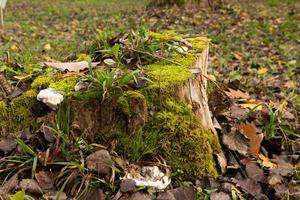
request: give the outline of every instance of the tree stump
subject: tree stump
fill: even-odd
[[[191,68],[191,73],[194,74],[194,77],[190,78],[185,86],[178,91],[178,96],[192,107],[193,112],[200,118],[203,126],[209,128],[212,132],[216,132],[213,124],[212,119],[211,113],[209,109],[208,103],[207,88],[207,73],[208,63],[209,43],[200,54],[196,61]]]
[[[207,85],[206,81],[208,62],[209,40],[202,37],[190,38],[170,32],[160,34],[149,32],[149,38],[156,43],[167,43],[175,50],[166,57],[156,56],[157,60],[153,63],[143,66],[143,73],[150,80],[147,85],[140,88],[130,89],[117,93],[112,93],[110,97],[103,101],[99,98],[89,98],[82,101],[78,96],[78,92],[74,91],[75,84],[81,79],[77,76],[62,79],[62,74],[45,74],[35,79],[31,85],[31,89],[25,92],[20,96],[13,99],[9,102],[0,101],[0,124],[5,132],[14,132],[22,130],[27,127],[36,124],[37,117],[41,117],[41,112],[37,112],[35,108],[40,108],[41,103],[36,101],[36,96],[40,89],[51,88],[65,93],[64,105],[70,108],[71,113],[69,117],[60,110],[55,118],[47,116],[39,120],[45,120],[52,119],[53,127],[59,127],[63,131],[72,132],[73,137],[79,137],[89,143],[99,143],[105,145],[126,156],[129,160],[136,161],[143,158],[143,154],[158,154],[164,158],[173,170],[180,170],[184,172],[183,177],[195,176],[200,177],[206,175],[216,175],[217,173],[214,162],[213,154],[221,149],[214,127],[208,105],[208,98],[206,93]],[[79,93],[89,97],[90,90],[84,90]],[[52,111],[49,115],[56,115],[56,111]]]

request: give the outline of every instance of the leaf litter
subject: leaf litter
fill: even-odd
[[[295,199],[299,198],[299,177],[297,178],[295,172],[295,166],[299,161],[299,157],[295,159],[280,159],[279,157],[290,157],[299,153],[299,118],[299,102],[295,101],[295,97],[290,98],[290,89],[299,94],[299,72],[293,60],[299,60],[299,52],[295,46],[299,42],[299,38],[295,40],[294,32],[289,27],[288,20],[297,19],[297,7],[293,7],[291,12],[287,12],[287,16],[269,16],[262,13],[271,12],[272,8],[262,6],[265,10],[260,13],[253,9],[245,10],[237,5],[228,4],[219,10],[206,16],[204,12],[191,18],[192,9],[183,11],[176,9],[156,9],[137,14],[155,29],[183,26],[198,33],[202,33],[206,30],[215,37],[213,44],[220,44],[221,37],[226,38],[223,45],[235,48],[231,56],[229,51],[218,46],[212,49],[215,59],[212,59],[212,67],[222,66],[222,68],[212,69],[220,74],[215,78],[229,87],[224,92],[231,102],[230,106],[226,105],[213,110],[218,121],[221,126],[220,137],[224,144],[223,151],[225,156],[219,157],[222,170],[220,176],[213,181],[218,184],[212,184],[208,187],[204,184],[203,189],[214,187],[219,192],[212,192],[211,197],[225,198],[236,196],[248,198],[277,199],[282,199],[288,196]],[[55,188],[56,182],[51,173],[39,169],[34,178],[42,190],[51,190]],[[78,73],[88,69],[87,63],[47,63],[53,67],[68,73],[74,72]],[[12,140],[1,139],[1,152],[7,154],[15,150],[16,143]],[[1,189],[6,191],[13,190],[19,184],[17,175],[13,175]],[[127,62],[135,67],[140,65],[141,60],[127,58]],[[33,179],[22,179],[24,190],[27,183],[35,184]],[[47,144],[50,148],[50,155],[56,151],[50,139]],[[102,191],[95,189],[89,193],[103,197]],[[127,38],[121,35],[113,41],[118,44]],[[228,23],[228,28],[218,36],[224,22]],[[113,59],[103,64],[115,65],[115,59]],[[275,133],[271,137],[266,133],[271,130]],[[242,45],[238,42],[240,38],[245,38]],[[53,200],[58,191],[52,191],[50,195],[54,195]],[[62,199],[67,198],[65,193],[61,193]],[[237,38],[230,36],[234,32]],[[221,105],[221,103],[216,103],[211,106]],[[73,171],[78,165],[73,164]],[[281,8],[288,9],[288,5]],[[224,62],[225,55],[228,60]],[[286,69],[290,73],[284,73]],[[280,144],[274,146],[269,144]],[[90,177],[85,177],[87,181]]]

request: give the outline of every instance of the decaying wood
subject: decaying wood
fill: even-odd
[[[71,109],[72,107],[74,112],[73,123],[73,127],[76,127],[80,130],[86,132],[91,141],[96,137],[97,133],[101,133],[105,135],[121,125],[127,130],[125,130],[129,135],[133,135],[145,125],[145,121],[147,118],[147,108],[138,102],[135,102],[133,110],[136,110],[137,114],[130,117],[130,118],[123,116],[117,108],[115,100],[111,102],[105,102],[101,103],[96,101],[91,101],[88,103],[90,106],[83,105],[75,100],[76,101],[71,101]],[[192,76],[183,87],[179,88],[173,97],[184,101],[189,104],[195,114],[201,121],[201,126],[208,128],[213,132],[216,133],[212,119],[212,115],[209,109],[208,102],[208,97],[206,92],[207,88],[207,75],[209,46],[207,46],[202,52],[191,68]]]
[[[179,98],[183,100],[191,106],[193,111],[201,120],[203,126],[208,128],[214,132],[216,132],[214,127],[210,110],[209,111],[207,92],[207,79],[204,77],[207,77],[208,60],[209,46],[203,50],[202,54],[198,58],[194,65],[192,66],[191,71],[194,75],[193,77],[188,80],[188,84],[184,84],[186,85],[178,91]]]

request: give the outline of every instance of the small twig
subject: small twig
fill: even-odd
[[[8,82],[4,75],[5,74],[0,73],[0,87],[2,87],[4,91],[5,91],[7,95],[11,94],[13,90],[12,87]]]
[[[138,53],[140,53],[150,56],[163,60],[164,60],[171,63],[176,65],[183,66],[182,64],[166,58],[156,55],[152,54],[148,52],[143,51],[131,48],[128,48],[128,49]]]

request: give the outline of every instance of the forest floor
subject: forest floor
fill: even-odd
[[[46,0],[41,3],[37,0],[15,0],[12,4],[9,0],[5,13],[5,27],[0,30],[0,72],[8,70],[5,64],[9,53],[9,62],[16,63],[21,67],[13,72],[19,76],[30,72],[32,65],[45,61],[72,61],[81,53],[88,53],[98,33],[106,29],[110,29],[116,32],[126,31],[140,27],[146,27],[153,31],[167,30],[172,29],[180,33],[205,36],[211,39],[209,72],[210,85],[217,85],[222,91],[210,93],[210,108],[222,128],[219,132],[220,139],[223,143],[224,153],[228,160],[226,172],[216,180],[208,179],[201,183],[208,185],[209,190],[198,191],[198,197],[204,199],[214,192],[214,199],[227,198],[229,194],[234,199],[250,198],[263,199],[297,199],[300,195],[300,168],[299,164],[300,142],[300,2],[296,0],[236,1],[230,0],[225,4],[212,10],[206,7],[196,7],[185,9],[175,7],[169,8],[160,8],[156,7],[145,9],[146,0],[135,1],[123,0],[121,4],[116,0],[110,1],[102,0],[72,1],[60,0],[56,1]],[[256,166],[249,164],[254,159],[243,155],[241,147],[233,145],[235,137],[225,141],[222,135],[232,132],[234,128],[242,126],[245,132],[249,131],[246,126],[256,129],[255,133],[263,134],[263,142],[252,146],[260,149]],[[224,183],[230,182],[231,186],[230,194]],[[254,181],[251,176],[257,177],[259,181]]]

